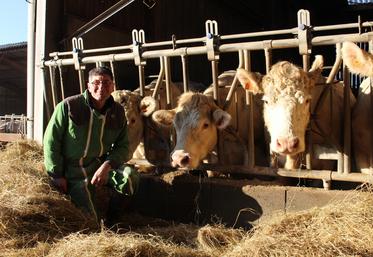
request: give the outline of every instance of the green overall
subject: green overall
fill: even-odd
[[[43,144],[44,154],[44,161],[47,172],[51,177],[58,178],[65,177],[67,181],[67,192],[70,196],[74,204],[83,209],[94,214],[97,219],[97,213],[95,201],[95,186],[90,183],[95,172],[104,161],[108,161],[113,169],[109,172],[108,185],[121,194],[132,196],[136,191],[139,183],[139,175],[135,169],[130,166],[123,165],[127,158],[128,148],[127,125],[123,107],[114,101],[112,97],[108,99],[101,113],[92,108],[89,99],[89,94],[87,90],[83,94],[69,97],[57,105],[45,131]]]

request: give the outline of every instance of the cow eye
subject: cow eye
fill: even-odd
[[[265,103],[263,104],[268,104],[268,98],[264,96],[262,99],[262,101]]]
[[[309,104],[311,99],[306,99],[305,102],[305,104]]]
[[[209,127],[209,123],[204,123],[202,127],[204,129],[208,128]]]

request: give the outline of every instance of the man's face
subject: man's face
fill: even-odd
[[[101,104],[105,103],[105,101],[109,98],[111,94],[114,90],[114,86],[113,82],[110,77],[111,76],[105,75],[96,75],[92,77],[91,77],[88,83],[88,90],[94,100]]]

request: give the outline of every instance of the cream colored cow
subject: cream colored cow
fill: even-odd
[[[165,126],[174,126],[176,133],[176,144],[171,155],[172,165],[192,169],[196,168],[207,156],[210,162],[215,162],[216,158],[210,158],[216,148],[219,129],[222,149],[222,154],[218,157],[221,164],[243,165],[247,164],[248,159],[247,138],[247,125],[248,119],[247,115],[248,109],[245,105],[245,91],[241,88],[237,88],[234,100],[226,111],[217,106],[212,96],[212,87],[208,87],[203,93],[188,92],[181,95],[176,108],[169,110],[157,110],[152,116],[154,121]],[[218,79],[220,100],[223,102],[235,75],[235,71],[222,73]],[[263,131],[263,127],[262,116],[259,108],[258,112],[255,112],[255,132],[259,138]],[[258,161],[264,159],[263,154],[258,153],[256,156]],[[261,104],[260,100],[255,103]],[[237,115],[233,114],[237,111]]]
[[[155,99],[149,96],[142,98],[138,93],[127,90],[117,90],[112,93],[114,100],[122,105],[125,111],[125,115],[127,120],[128,131],[129,147],[129,153],[128,159],[135,158],[144,158],[143,142],[144,124],[143,117],[147,117],[151,115],[157,108],[157,103]],[[139,144],[141,146],[138,148]]]
[[[371,103],[370,102],[370,94],[372,89],[373,63],[373,55],[361,49],[353,43],[349,42],[344,42],[342,49],[342,57],[346,65],[347,65],[351,72],[370,77],[365,79],[360,86],[356,104],[354,107],[352,114],[352,122],[353,126],[352,133],[352,147],[355,158],[356,170],[365,173],[372,174],[372,170],[370,156],[373,150],[372,141],[373,132],[372,127],[373,114],[370,110]]]
[[[343,86],[340,82],[328,86],[322,84],[326,81],[321,77],[321,73],[323,66],[323,60],[322,56],[316,56],[315,60],[309,72],[304,71],[299,67],[287,61],[281,61],[272,66],[267,75],[263,76],[257,73],[249,72],[243,69],[238,69],[237,75],[244,88],[251,91],[256,94],[261,94],[264,103],[263,112],[265,125],[270,135],[270,148],[272,153],[276,153],[286,157],[284,167],[288,169],[297,169],[301,167],[302,155],[306,148],[306,142],[305,137],[311,114],[310,110],[315,110],[312,131],[312,137],[313,143],[322,144],[329,144],[340,150],[342,146],[340,129],[343,124],[343,120],[341,115],[343,108]],[[328,97],[329,103],[325,101],[318,107],[323,90],[327,90],[330,97]],[[313,160],[313,168],[317,169],[326,168],[331,169],[328,163],[326,167],[316,160]],[[352,104],[354,101],[353,94],[351,94]],[[329,108],[333,105],[333,111]]]

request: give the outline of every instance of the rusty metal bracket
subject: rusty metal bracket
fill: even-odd
[[[73,49],[72,52],[74,63],[75,70],[83,70],[85,69],[85,65],[82,65],[82,62],[81,62],[83,54],[82,52],[84,49],[83,39],[81,37],[77,38],[75,37],[73,38],[72,39],[72,45]]]
[[[299,53],[302,55],[310,55],[312,50],[312,45],[311,41],[312,39],[312,35],[311,30],[312,32],[312,27],[310,23],[310,14],[308,10],[300,9],[297,14],[298,20],[298,31],[299,49]]]
[[[219,60],[219,54],[220,36],[218,33],[218,25],[216,21],[214,20],[208,20],[205,22],[206,36],[206,42],[207,54],[208,60],[212,61],[216,61]]]
[[[134,57],[134,62],[136,66],[145,65],[146,65],[146,61],[142,58],[142,53],[143,51],[142,46],[145,42],[145,35],[144,30],[138,30],[134,29],[133,31],[132,29],[132,35],[133,47],[132,49]]]

